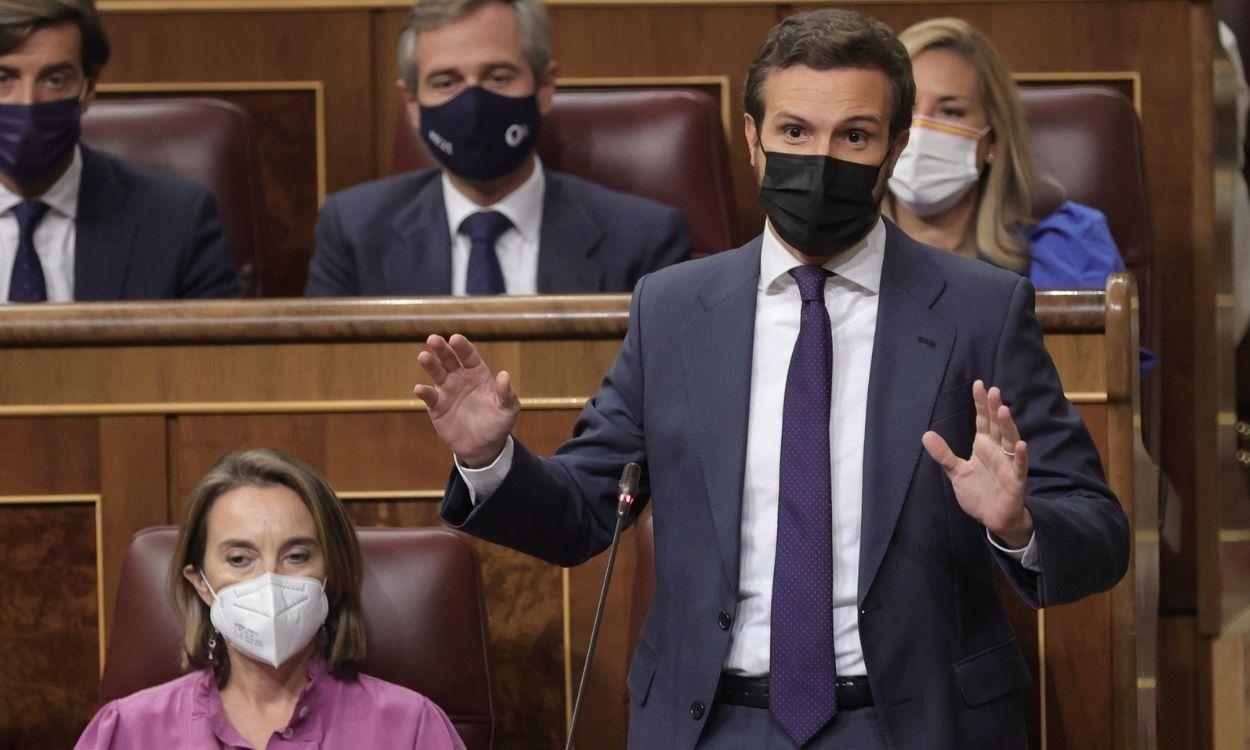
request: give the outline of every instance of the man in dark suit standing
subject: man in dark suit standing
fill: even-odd
[[[240,294],[239,280],[212,196],[206,190],[173,176],[136,168],[108,155],[79,145],[81,115],[93,100],[99,76],[111,49],[92,0],[0,0],[0,300],[13,302],[230,297]]]
[[[406,295],[628,292],[642,275],[687,258],[691,247],[686,225],[678,210],[648,200],[614,191],[570,175],[545,170],[534,152],[542,117],[551,109],[556,65],[551,59],[547,17],[540,0],[422,0],[410,13],[399,43],[400,87],[410,119],[444,169],[419,171],[361,185],[328,198],[317,224],[317,240],[306,289],[308,295]]]
[[[763,235],[743,247],[646,276],[634,290],[629,330],[602,388],[582,413],[574,436],[552,459],[536,457],[510,436],[519,407],[506,372],[493,375],[464,336],[432,337],[418,359],[433,384],[416,386],[438,432],[457,456],[442,514],[454,527],[563,565],[577,564],[604,549],[612,536],[619,468],[639,461],[654,502],[656,593],[628,674],[631,748],[1025,748],[1021,690],[1031,678],[995,590],[993,567],[1002,568],[1020,596],[1035,607],[1064,603],[1113,586],[1127,570],[1128,520],[1104,480],[1092,440],[1062,390],[1033,313],[1033,291],[1026,278],[919,244],[879,215],[886,180],[906,141],[915,91],[906,51],[884,25],[851,12],[828,10],[789,17],[772,30],[755,58],[745,87],[746,133],[768,221]]]

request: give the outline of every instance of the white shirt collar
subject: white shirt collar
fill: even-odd
[[[72,220],[76,218],[79,191],[81,182],[82,166],[81,146],[76,146],[69,167],[38,199],[60,214]],[[0,213],[9,211],[27,199],[0,183]]]
[[[524,240],[537,243],[541,223],[545,185],[545,174],[540,159],[535,155],[533,172],[527,180],[511,193],[498,202],[489,206],[481,206],[471,200],[455,187],[445,170],[441,176],[444,195],[446,212],[453,237],[464,219],[476,212],[489,210],[498,211],[507,217]]]
[[[876,224],[863,239],[847,250],[835,256],[823,264],[824,268],[874,294],[879,293],[885,250],[886,229],[883,219],[879,218]],[[760,281],[759,289],[771,294],[780,292],[788,285],[796,283],[788,272],[801,264],[781,243],[770,224],[766,221],[761,252]]]

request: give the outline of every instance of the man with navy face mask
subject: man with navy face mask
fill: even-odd
[[[407,295],[626,292],[646,273],[685,259],[691,247],[685,222],[677,210],[637,197],[615,192],[573,176],[545,170],[533,150],[555,90],[555,63],[551,60],[546,13],[538,0],[424,0],[411,11],[399,43],[400,87],[411,122],[443,169],[406,174],[362,185],[329,198],[317,225],[317,245],[306,290],[309,295]]]
[[[0,301],[21,302],[238,296],[239,281],[211,194],[199,187],[168,175],[142,170],[79,144],[81,116],[94,99],[96,82],[111,50],[92,0],[0,0]]]

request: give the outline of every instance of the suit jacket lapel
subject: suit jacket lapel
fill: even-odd
[[[602,269],[590,256],[603,237],[599,224],[592,219],[578,199],[575,191],[571,191],[561,175],[549,171],[544,174],[546,182],[543,203],[543,213],[540,234],[537,285],[540,294],[603,291]]]
[[[435,176],[421,187],[407,206],[396,215],[383,261],[387,289],[390,294],[401,296],[447,295],[452,293],[451,260],[451,241],[443,193],[441,176]]]
[[[691,408],[692,434],[701,458],[710,510],[728,580],[736,590],[739,578],[740,525],[749,413],[751,371],[761,242],[759,238],[738,250],[700,285],[697,303],[679,333],[685,368],[687,398]]]
[[[928,425],[955,339],[955,328],[930,310],[945,286],[944,278],[922,248],[887,221],[887,240],[869,384],[865,442],[858,599],[863,603],[884,556],[923,448],[920,439]]]
[[[140,219],[139,212],[125,210],[130,192],[107,156],[82,147],[83,166],[75,222],[74,299],[79,300],[114,300],[122,297],[132,250],[134,232]]]

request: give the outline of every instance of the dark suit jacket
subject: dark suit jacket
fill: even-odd
[[[1028,281],[1010,272],[923,246],[889,223],[868,394],[859,580],[860,634],[881,728],[893,748],[1025,748],[1026,738],[1019,692],[1031,678],[996,593],[992,568],[997,562],[1021,596],[1034,607],[1069,602],[1113,586],[1127,570],[1129,542],[1127,518],[1105,484],[1095,448],[1075,408],[1065,398],[1033,312],[1034,294]],[[661,271],[642,280],[634,293],[629,331],[599,394],[585,407],[572,438],[552,459],[538,458],[519,444],[504,485],[474,509],[459,474],[453,473],[443,513],[449,524],[561,565],[575,565],[604,549],[611,539],[619,471],[630,460],[644,465],[644,491],[655,496],[656,593],[629,670],[631,748],[692,748],[705,721],[693,719],[692,703],[712,704],[731,635],[717,624],[719,612],[734,613],[738,587],[740,524],[760,239],[742,248]],[[945,475],[923,450],[920,437],[927,428],[941,433],[959,455],[967,456],[976,430],[970,384],[976,377],[1001,387],[1028,444],[1031,461],[1026,503],[1034,518],[1042,572],[1032,573],[990,547],[984,529],[960,509]]]
[[[424,170],[359,185],[327,199],[316,227],[316,248],[305,291],[308,296],[389,295],[414,296],[450,294],[452,290],[451,247],[440,170]],[[547,170],[543,204],[537,285],[539,293],[628,292],[642,275],[682,260],[689,255],[691,243],[683,217],[677,210],[646,199],[613,191],[577,177]]]
[[[82,147],[83,165],[75,229],[74,294],[75,301],[238,297],[241,284],[212,194],[195,184],[167,174],[130,165],[110,155]]]

